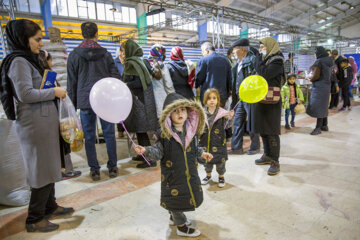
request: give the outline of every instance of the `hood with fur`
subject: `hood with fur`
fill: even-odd
[[[204,128],[205,124],[205,114],[203,109],[200,103],[193,101],[191,101],[176,93],[169,94],[165,100],[164,105],[163,111],[159,120],[159,123],[161,127],[162,133],[161,137],[169,139],[173,137],[182,145],[180,138],[177,134],[173,132],[171,125],[171,121],[170,116],[171,113],[178,108],[182,107],[186,107],[188,110],[188,118],[186,121],[186,131],[185,148],[189,144],[191,140],[195,135],[199,135],[203,133]]]

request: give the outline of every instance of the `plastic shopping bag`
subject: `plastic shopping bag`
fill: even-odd
[[[300,114],[305,112],[306,110],[304,105],[302,104],[298,104],[296,105],[294,110],[296,114]]]
[[[66,142],[68,143],[72,143],[76,139],[81,140],[85,137],[82,130],[81,123],[78,117],[73,104],[68,96],[67,95],[64,99],[60,99],[59,113],[60,129],[61,135]]]

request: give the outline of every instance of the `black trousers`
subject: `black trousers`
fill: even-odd
[[[138,142],[139,145],[144,146],[149,146],[151,145],[150,140],[147,133],[136,133],[137,138]]]
[[[279,135],[261,135],[262,140],[263,142],[264,150],[264,154],[269,157],[273,160],[279,162],[280,148],[280,139]]]
[[[125,131],[121,123],[118,123],[117,126],[118,132],[124,132]]]
[[[52,183],[40,188],[32,188],[31,191],[31,196],[29,205],[28,210],[28,215],[26,220],[26,224],[31,224],[39,222],[44,219],[45,215],[52,214],[58,207],[55,196],[55,185],[56,184]]]
[[[330,108],[333,108],[338,106],[339,100],[339,93],[332,93],[331,95]]]
[[[324,126],[327,126],[328,125],[328,121],[327,117],[323,118],[317,118],[317,121],[316,128],[320,128]]]
[[[351,106],[350,102],[349,91],[349,87],[348,85],[343,87],[342,88],[343,103],[343,107],[345,108]]]

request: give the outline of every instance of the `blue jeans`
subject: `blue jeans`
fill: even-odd
[[[352,99],[353,99],[353,92],[352,94],[353,85],[350,85],[349,90],[349,98]]]
[[[90,109],[80,110],[81,122],[84,133],[85,139],[85,146],[86,154],[89,166],[91,171],[94,171],[100,169],[99,163],[98,163],[95,145],[96,141],[96,123],[97,115]],[[108,160],[107,164],[108,170],[117,166],[116,140],[115,137],[115,125],[104,120],[100,118],[102,130],[103,130],[103,134],[106,144],[108,156],[109,160]]]
[[[285,122],[288,127],[289,123],[288,121],[289,115],[291,111],[291,123],[294,123],[295,117],[295,113],[296,115],[294,108],[295,110],[295,106],[298,104],[294,103],[296,104],[291,104],[289,109],[286,109],[285,112]]]
[[[245,133],[246,127],[246,120],[248,112],[249,111],[247,103],[241,101],[237,107],[236,108],[234,114],[234,120],[233,124],[234,128],[233,135],[231,143],[231,149],[234,150],[238,150],[243,148],[243,137]],[[251,141],[250,150],[255,150],[260,149],[260,135],[256,133],[249,133]]]

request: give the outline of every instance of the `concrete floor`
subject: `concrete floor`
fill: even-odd
[[[193,224],[202,231],[202,235],[195,239],[274,240],[351,240],[360,239],[360,106],[355,106],[352,111],[338,112],[333,110],[329,118],[329,131],[317,136],[310,135],[316,121],[305,114],[296,117],[296,128],[281,134],[281,173],[273,178],[266,174],[268,166],[255,166],[254,161],[260,154],[254,156],[242,155],[230,155],[225,176],[227,186],[221,190],[217,186],[217,173],[213,173],[213,182],[204,187],[204,202],[196,211],[187,213]],[[118,162],[120,172],[119,177],[110,180],[104,165],[101,181],[93,183],[89,177],[84,152],[72,154],[74,165],[83,171],[82,177],[56,183],[56,194],[60,205],[75,207],[76,211],[71,217],[52,221],[60,224],[59,230],[49,233],[25,233],[24,228],[24,220],[26,216],[26,207],[10,208],[0,207],[0,239],[13,240],[30,239],[82,239],[86,240],[113,239],[141,240],[170,239],[185,239],[176,236],[176,229],[168,225],[169,213],[159,206],[160,186],[160,168],[141,170],[135,168],[136,163],[127,158]],[[118,142],[119,158],[127,157],[127,149],[124,139]],[[101,162],[106,163],[105,145],[101,143],[98,147]],[[202,165],[198,170],[201,178],[206,176]],[[245,144],[248,149],[249,140]]]

